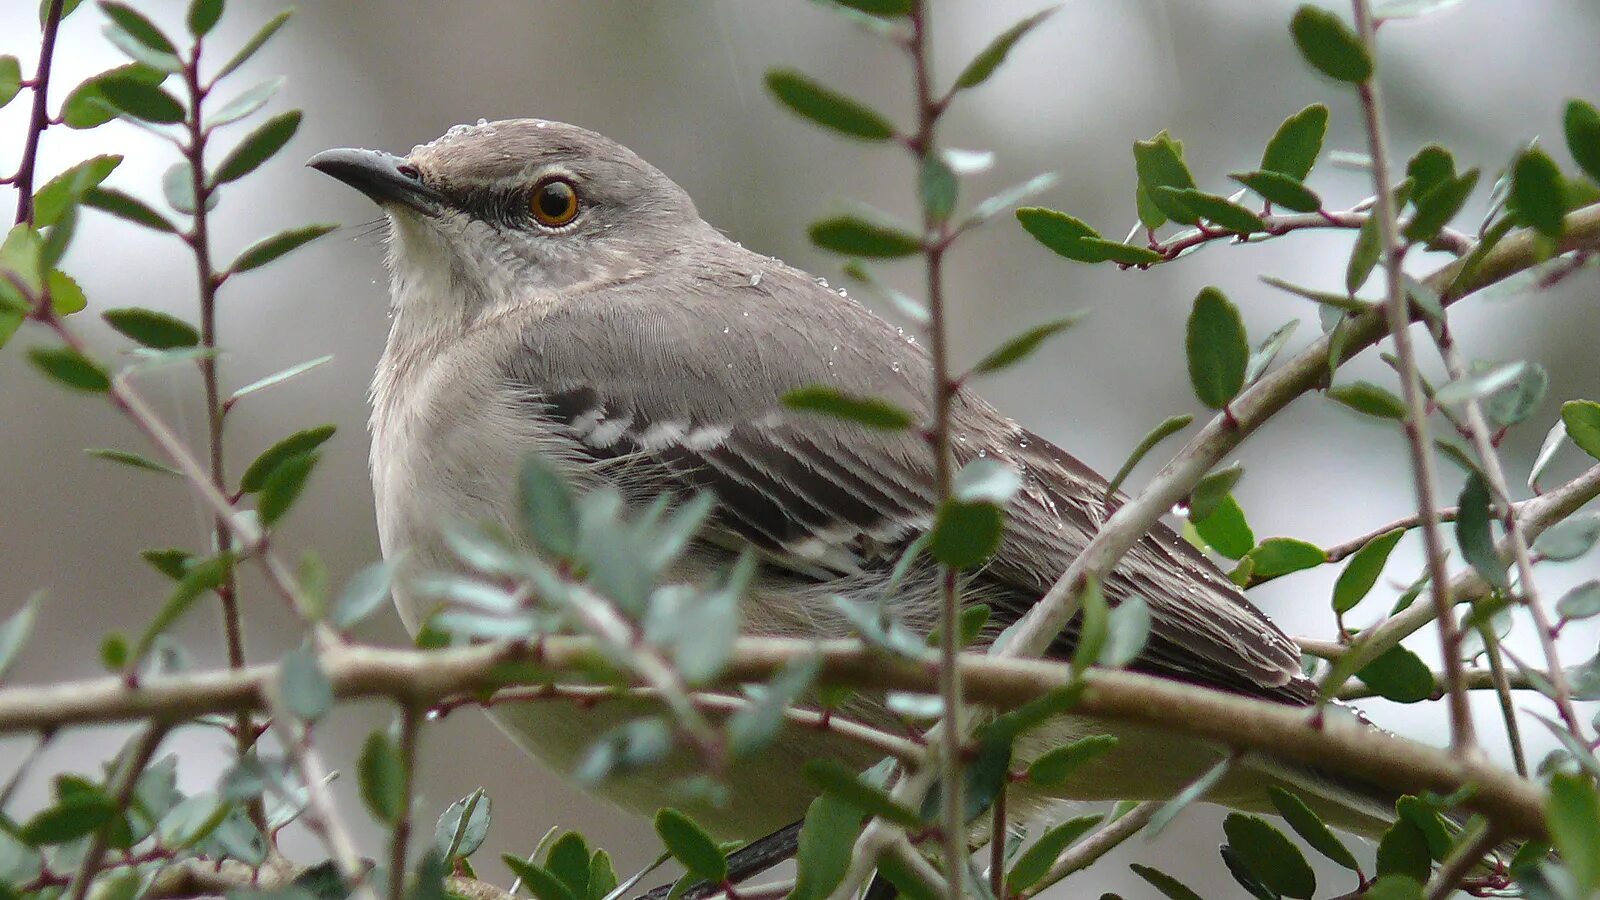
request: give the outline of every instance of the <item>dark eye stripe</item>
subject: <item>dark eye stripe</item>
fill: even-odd
[[[530,224],[527,202],[527,190],[521,187],[509,189],[479,188],[454,191],[449,194],[458,209],[486,223],[500,227],[522,228]]]

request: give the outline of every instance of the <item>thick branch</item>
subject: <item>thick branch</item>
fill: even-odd
[[[1429,789],[1446,794],[1472,783],[1477,789],[1466,804],[1519,836],[1543,835],[1542,793],[1534,785],[1479,761],[1454,759],[1449,754],[1351,722],[1328,720],[1316,726],[1305,710],[1133,673],[1095,670],[1087,676],[1087,687],[1074,713],[1098,719],[1131,722],[1347,774],[1401,793]],[[119,677],[0,691],[0,733],[139,719],[176,723],[201,714],[260,708],[277,672],[273,666],[256,666],[239,672],[217,671],[149,681],[130,689]],[[322,664],[338,698],[388,697],[412,704],[430,704],[487,686],[503,686],[506,661],[532,661],[551,671],[583,671],[604,661],[595,643],[587,638],[557,637],[533,647],[494,645],[434,652],[351,647],[325,651]],[[724,682],[763,681],[793,659],[816,654],[821,662],[823,683],[933,693],[938,682],[938,666],[896,662],[851,640],[816,643],[789,639],[741,638]],[[1031,659],[1004,659],[968,654],[961,660],[966,698],[995,708],[1011,708],[1069,684],[1072,675],[1067,664]]]

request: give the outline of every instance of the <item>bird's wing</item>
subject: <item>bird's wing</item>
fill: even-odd
[[[931,524],[933,504],[931,452],[916,430],[886,431],[783,407],[780,397],[792,389],[821,383],[851,394],[881,397],[930,419],[930,364],[915,338],[800,272],[731,247],[722,254],[690,261],[680,273],[609,286],[603,293],[570,298],[522,326],[504,372],[508,390],[528,412],[566,434],[590,466],[640,499],[660,491],[710,490],[719,500],[714,523],[760,549],[774,563],[823,581],[885,567],[904,544]],[[1159,526],[1129,553],[1105,587],[1112,603],[1138,592],[1152,610],[1152,639],[1137,667],[1181,679],[1290,702],[1306,702],[1311,695],[1295,646],[1247,601],[1218,569],[1169,529]],[[1079,552],[1102,521],[1103,478],[966,392],[956,405],[953,427],[958,462],[984,455],[1012,465],[1024,474],[1024,487],[1010,507],[1006,538],[979,578],[1004,588],[997,612],[1010,621],[1023,614]],[[1050,649],[1055,655],[1070,652],[1075,624]]]

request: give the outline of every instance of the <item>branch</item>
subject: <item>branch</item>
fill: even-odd
[[[1129,672],[1092,669],[1074,715],[1134,723],[1349,775],[1398,792],[1430,790],[1448,794],[1471,783],[1477,789],[1464,805],[1489,817],[1514,835],[1543,836],[1542,794],[1536,786],[1479,760],[1459,760],[1442,751],[1393,736],[1367,726],[1340,720],[1313,721],[1308,710]],[[148,680],[132,689],[117,677],[0,691],[0,733],[140,719],[174,724],[201,714],[260,708],[276,677],[276,666],[255,666],[238,672],[215,671]],[[343,699],[386,697],[410,704],[431,704],[475,690],[506,685],[507,661],[531,662],[553,671],[587,671],[605,661],[599,646],[589,638],[551,637],[534,646],[492,644],[446,651],[393,650],[353,646],[328,648],[321,660],[336,697]],[[740,638],[723,685],[768,679],[793,659],[815,655],[821,664],[821,683],[932,693],[938,682],[938,666],[890,659],[852,640],[821,642],[773,638]],[[1034,659],[1004,659],[969,652],[961,660],[966,699],[1005,710],[1069,685],[1073,679],[1068,664]]]
[[[1409,246],[1400,239],[1390,180],[1380,92],[1375,71],[1357,86],[1366,125],[1376,206],[1373,213],[1376,218],[1385,282],[1385,298],[1383,309],[1396,352],[1403,402],[1407,411],[1403,422],[1430,580],[1430,593],[1437,617],[1448,692],[1453,750],[1464,755],[1476,752],[1471,708],[1463,684],[1464,667],[1461,657],[1461,637],[1457,621],[1449,614],[1448,573],[1446,553],[1436,511],[1434,461],[1428,425],[1428,403],[1423,394],[1410,332],[1410,304],[1403,282],[1403,263]],[[1353,0],[1354,18],[1366,54],[1376,57],[1376,27],[1367,0]]]
[[[48,91],[54,55],[55,44],[64,7],[64,0],[51,0],[44,17],[40,54],[35,76],[31,81],[32,106],[19,168],[12,180],[18,191],[15,223],[32,223],[34,214],[33,188],[40,138],[50,123],[48,112]]]
[[[1321,229],[1359,230],[1372,214],[1366,210],[1370,200],[1349,210],[1290,214],[1258,213],[1265,226],[1264,232],[1253,236],[1216,228],[1198,228],[1178,233],[1164,241],[1154,241],[1149,244],[1150,249],[1163,255],[1167,261],[1175,260],[1188,250],[1219,240],[1238,239],[1245,243],[1255,243],[1297,231]],[[1474,242],[1471,236],[1444,227],[1427,245],[1429,249],[1444,251],[1459,257],[1469,252]]]
[[[1562,487],[1518,504],[1519,520],[1525,539],[1532,542],[1548,528],[1568,517],[1600,494],[1600,465],[1595,465]],[[1336,656],[1351,658],[1349,671],[1353,673],[1433,620],[1436,611],[1426,604],[1414,604],[1385,621],[1361,633],[1360,637]],[[1457,605],[1489,596],[1493,589],[1469,568],[1450,582],[1449,595]],[[1507,539],[1502,539],[1497,546],[1503,559],[1510,551]]]
[[[1189,495],[1196,483],[1257,429],[1299,396],[1324,384],[1328,370],[1330,335],[1323,335],[1279,368],[1267,374],[1231,402],[1228,415],[1216,415],[1147,485],[1139,495],[1117,509],[1036,605],[1021,620],[1006,643],[993,647],[995,653],[1038,656],[1077,612],[1077,597],[1089,579],[1102,579],[1168,510]],[[1526,228],[1505,238],[1464,273],[1464,260],[1454,261],[1424,278],[1424,284],[1438,293],[1445,307],[1546,260],[1549,254]],[[1557,253],[1600,246],[1600,203],[1569,212],[1562,237],[1557,243]],[[1338,361],[1347,361],[1388,334],[1381,309],[1348,318],[1343,329],[1347,339]]]
[[[1498,688],[1493,669],[1471,669],[1463,673],[1462,687],[1467,690],[1494,690]],[[1382,696],[1365,685],[1351,684],[1340,689],[1336,697],[1342,701],[1364,699]],[[1506,688],[1513,690],[1538,690],[1539,688],[1525,673],[1506,673]],[[1432,676],[1435,686],[1431,695],[1426,699],[1439,700],[1444,698],[1445,692],[1441,686],[1444,678],[1443,673],[1433,672]],[[1548,677],[1548,673],[1540,672],[1541,676]]]
[[[1044,876],[1036,883],[1018,894],[1018,898],[1029,898],[1090,865],[1145,827],[1166,804],[1160,801],[1146,801],[1138,804],[1119,818],[1094,832],[1091,836],[1068,849],[1059,856]]]

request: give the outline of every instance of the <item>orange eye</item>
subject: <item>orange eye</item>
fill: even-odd
[[[561,227],[571,222],[575,217],[579,209],[579,201],[576,189],[570,182],[560,179],[551,179],[536,186],[533,192],[530,205],[533,216],[541,224],[548,227]]]

